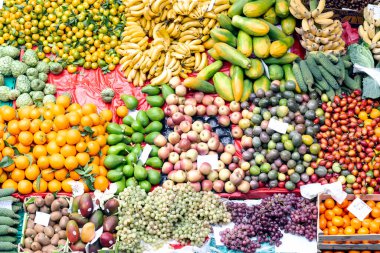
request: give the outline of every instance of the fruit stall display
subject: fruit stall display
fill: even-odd
[[[17,1],[5,1],[0,16],[0,252],[142,252],[165,247],[180,252],[183,247],[191,251],[224,252],[274,252],[281,249],[288,237],[320,252],[358,252],[377,248],[380,213],[378,202],[380,167],[380,88],[377,81],[380,36],[377,5],[347,1],[346,5],[358,10],[363,8],[364,22],[357,30],[340,21],[333,9],[343,4],[341,0],[332,4],[325,0],[201,0],[153,0]],[[335,195],[309,199],[299,196],[304,186],[319,183],[323,188],[338,182],[348,197],[340,203]],[[354,195],[360,196],[371,211],[363,218],[353,211]],[[262,199],[253,205],[247,199]]]

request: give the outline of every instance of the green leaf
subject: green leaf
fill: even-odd
[[[35,197],[31,197],[26,201],[24,202],[25,206],[27,206],[33,203],[34,203],[35,199]]]
[[[93,186],[93,183],[90,178],[85,178],[85,180],[84,180],[87,185],[91,191],[94,191],[95,190]]]
[[[75,172],[82,176],[85,175],[84,171],[80,170],[81,169],[76,169]]]
[[[36,181],[37,187],[38,192],[40,189],[40,183],[42,175],[43,174],[39,174],[39,175],[36,180],[38,181]]]
[[[364,78],[363,81],[363,92],[362,96],[365,98],[367,98],[376,99],[380,97],[380,87],[378,83],[373,78],[368,76],[369,77]]]
[[[13,164],[14,164],[14,163],[13,159],[9,156],[5,156],[0,162],[0,168],[5,168]]]

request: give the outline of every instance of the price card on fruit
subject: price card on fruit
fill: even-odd
[[[41,212],[38,212],[37,210],[34,222],[35,223],[46,227],[47,226],[49,225],[50,219],[50,214],[45,213]]]
[[[268,127],[273,130],[282,134],[285,134],[287,130],[288,126],[288,123],[285,123],[278,120],[274,118],[271,118],[269,121]]]
[[[212,170],[217,170],[218,168],[218,155],[199,155],[197,158],[197,168],[199,169],[203,163],[209,163],[211,166]]]
[[[72,193],[73,197],[79,196],[83,194],[84,192],[84,186],[82,182],[74,181],[70,181],[69,184],[70,184],[72,189]]]
[[[372,209],[372,208],[359,198],[357,198],[348,206],[347,210],[357,217],[360,221],[363,221],[368,214],[371,213]]]
[[[136,119],[137,115],[139,111],[137,110],[133,110],[128,112],[130,113],[127,115],[129,115],[134,119]]]
[[[0,201],[0,208],[4,208],[7,209],[12,210],[12,201],[8,200],[10,201]]]

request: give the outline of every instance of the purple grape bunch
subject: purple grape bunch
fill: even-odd
[[[220,233],[222,242],[227,248],[249,253],[253,253],[259,248],[261,243],[267,243],[278,246],[281,245],[281,239],[283,236],[281,230],[291,234],[303,236],[311,241],[316,238],[317,218],[317,207],[315,202],[305,199],[294,194],[274,194],[273,196],[263,199],[260,205],[249,206],[244,203],[229,202],[226,207],[231,214],[232,220],[235,224],[234,228],[225,230]]]

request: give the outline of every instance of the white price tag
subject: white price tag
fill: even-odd
[[[0,1],[0,9],[4,8],[3,7],[3,2],[5,1],[1,0]]]
[[[228,228],[233,229],[234,227],[234,223],[230,222],[230,223],[224,225],[218,226],[213,226],[213,233],[216,244],[217,245],[222,246],[220,245],[224,245],[221,241],[221,237],[220,233]]]
[[[97,230],[96,230],[94,239],[89,243],[92,244],[94,243],[99,239],[103,232],[103,226],[102,226]]]
[[[12,201],[8,200],[10,201],[0,201],[0,208],[4,208],[7,209],[12,210]]]
[[[136,119],[137,115],[137,113],[140,111],[136,110],[132,110],[134,111],[129,111],[128,115],[132,116],[133,119]]]
[[[315,197],[324,190],[321,184],[319,183],[314,183],[312,184],[302,185],[300,188],[300,192],[302,197],[309,199],[313,199]]]
[[[353,214],[355,216],[361,221],[363,221],[368,214],[372,211],[372,208],[359,198],[356,198],[347,208],[347,210]]]
[[[325,188],[327,193],[330,194],[333,199],[341,205],[346,198],[347,196],[347,194],[344,190],[343,192],[342,184],[338,181],[333,183],[324,185]]]
[[[148,158],[151,151],[152,151],[152,147],[148,144],[146,144],[139,158],[140,161],[144,164],[145,164]]]
[[[380,17],[380,6],[369,4],[368,4],[367,8],[369,9],[367,10],[373,11],[373,15],[374,13],[373,18],[375,19],[379,19]]]
[[[263,65],[266,76],[269,78],[269,69],[265,62],[262,60],[261,59],[262,65]]]
[[[45,213],[37,211],[36,214],[34,221],[34,223],[39,224],[46,227],[47,226],[49,225],[50,219],[50,214]]]
[[[208,7],[207,11],[210,12],[213,8],[215,4],[216,1],[215,0],[211,0],[211,1]]]
[[[288,123],[285,123],[275,119],[276,118],[271,118],[269,122],[268,127],[273,130],[282,134],[285,134],[287,130],[288,126]]]
[[[71,185],[72,191],[72,196],[74,197],[79,196],[84,194],[84,184],[82,182],[76,181],[70,181],[69,184]]]
[[[197,166],[198,170],[199,168],[202,164],[203,163],[207,162],[208,163],[211,165],[212,170],[217,170],[218,168],[218,155],[214,154],[216,155],[199,155],[197,158]]]

